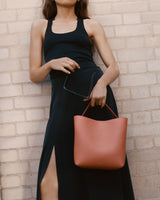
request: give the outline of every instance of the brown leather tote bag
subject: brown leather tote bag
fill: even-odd
[[[106,103],[105,105],[112,113],[115,117],[114,119],[106,120],[102,121],[89,118],[84,115],[90,105],[90,101],[82,115],[74,115],[74,161],[75,165],[83,168],[104,169],[111,170],[115,170],[123,167],[125,163],[126,146],[126,142],[127,126],[128,118],[122,117],[117,117],[117,116],[110,107]]]

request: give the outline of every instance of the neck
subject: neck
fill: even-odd
[[[68,7],[66,6],[57,5],[57,15],[55,17],[56,20],[60,21],[64,21],[68,22],[66,21],[71,21],[75,19],[77,19],[77,17],[75,13],[75,7],[73,6]]]

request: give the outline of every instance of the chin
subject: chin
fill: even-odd
[[[55,0],[55,1],[57,5],[66,6],[71,6],[75,5],[77,0]]]

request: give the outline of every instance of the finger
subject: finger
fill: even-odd
[[[83,100],[83,101],[87,101],[91,98],[86,98],[84,99]]]
[[[102,100],[101,108],[103,108],[105,105],[106,101],[106,97],[105,96]]]
[[[80,69],[80,65],[76,62],[75,63],[76,67]]]
[[[76,68],[76,65],[74,61],[70,59],[71,60],[66,60],[67,62],[67,64],[70,64],[68,65],[74,69]]]
[[[97,105],[101,106],[102,102],[102,98],[101,98],[97,100]]]
[[[73,62],[74,67],[76,67],[80,69],[80,66],[79,65],[76,61],[72,60]]]
[[[100,99],[98,98],[95,99],[95,104],[96,106],[100,105]]]
[[[75,68],[76,67],[80,69],[80,67],[78,63],[72,59],[71,59],[67,57],[67,61]]]
[[[91,104],[90,104],[93,108],[95,105],[95,98],[92,98],[91,100]]]
[[[68,74],[70,74],[72,73],[63,67],[59,69],[62,69],[60,70]]]
[[[74,67],[70,64],[69,63],[65,63],[64,66],[65,67],[69,69],[73,72],[75,71]]]

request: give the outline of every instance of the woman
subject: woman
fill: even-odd
[[[51,80],[52,88],[50,111],[49,118],[44,139],[42,152],[39,167],[37,185],[37,200],[112,200],[134,200],[134,196],[130,174],[127,159],[123,168],[115,170],[82,169],[75,165],[73,159],[73,142],[74,132],[73,115],[82,113],[88,104],[90,99],[91,105],[87,112],[89,117],[97,119],[110,119],[114,118],[111,113],[106,113],[107,109],[104,106],[106,102],[118,116],[116,103],[111,89],[109,85],[112,82],[119,76],[119,69],[107,41],[103,27],[97,20],[88,18],[87,8],[87,0],[46,0],[43,9],[43,13],[46,19],[37,20],[32,23],[31,30],[30,59],[30,80],[35,83],[42,81],[49,75]],[[105,65],[108,66],[104,73],[94,62],[92,56],[92,46],[94,42]],[[41,67],[42,50],[42,46],[44,51],[45,64]],[[93,83],[93,87],[91,89],[91,83]]]

